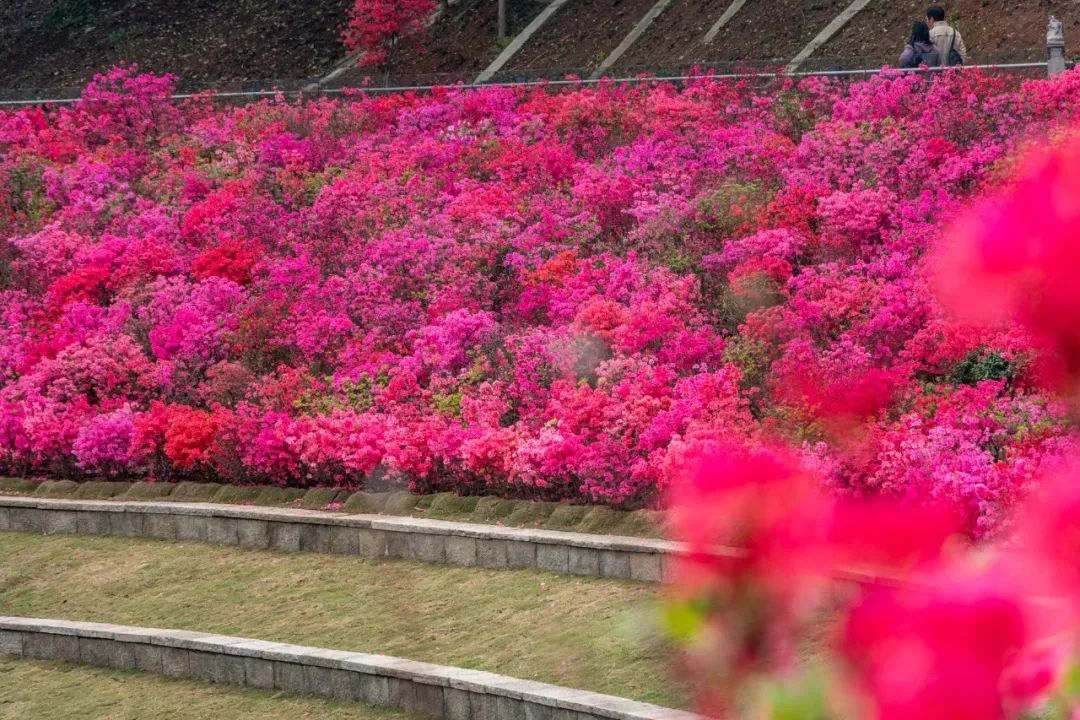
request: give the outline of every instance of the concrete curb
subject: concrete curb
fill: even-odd
[[[205,542],[251,548],[340,554],[374,558],[388,558],[492,569],[537,569],[569,574],[657,582],[666,578],[670,559],[684,552],[682,544],[664,540],[505,527],[419,518],[342,514],[296,509],[192,503],[71,500],[0,496],[0,531],[118,536]],[[719,555],[739,555],[736,550],[718,549]]]
[[[626,699],[511,678],[486,672],[422,663],[394,657],[340,651],[185,631],[132,627],[108,624],[0,616],[0,655],[74,662],[220,683],[326,697],[391,708],[441,720],[701,720],[701,716]]]

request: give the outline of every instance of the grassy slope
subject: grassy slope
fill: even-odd
[[[443,664],[475,668],[669,705],[685,705],[685,695],[668,676],[670,652],[652,633],[656,589],[649,585],[528,571],[493,571],[309,554],[283,554],[204,545],[107,538],[0,533],[0,614],[97,621],[144,626],[179,628],[391,655]]]
[[[308,717],[324,720],[404,720],[412,716],[362,707],[354,704],[286,696],[280,694],[175,680],[134,673],[65,664],[22,660],[0,659],[0,717],[9,720],[128,720],[134,718],[152,718],[156,720],[203,720],[216,717],[231,720],[291,720]]]

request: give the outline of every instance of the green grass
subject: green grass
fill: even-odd
[[[32,616],[185,629],[389,655],[449,665],[480,669],[672,706],[685,706],[687,694],[669,675],[672,652],[655,631],[657,587],[647,584],[528,571],[494,571],[314,554],[286,554],[198,544],[112,538],[0,533],[0,615]]]
[[[309,717],[324,720],[406,720],[409,715],[346,703],[194,682],[176,680],[136,673],[58,663],[0,658],[0,718],[7,720],[114,720],[152,719],[157,720],[204,720],[211,717],[232,720],[292,720]]]

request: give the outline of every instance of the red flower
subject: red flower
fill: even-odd
[[[73,271],[53,282],[48,291],[49,300],[52,307],[57,310],[61,310],[68,305],[76,302],[87,301],[98,303],[106,300],[106,286],[109,279],[109,272],[106,268],[97,266],[86,266]]]
[[[436,8],[436,0],[356,0],[342,35],[345,46],[352,50],[362,50],[366,52],[359,63],[368,66],[385,64],[401,41],[414,39],[426,30],[428,19]]]
[[[206,250],[196,257],[192,265],[192,274],[199,279],[210,277],[221,277],[243,285],[250,283],[252,270],[259,258],[259,248],[251,242],[238,239],[228,239],[215,246]]]
[[[219,428],[219,424],[211,413],[181,406],[173,408],[165,435],[164,451],[169,460],[178,468],[189,469],[200,463],[206,463],[210,461]]]
[[[930,589],[884,590],[870,593],[848,616],[841,644],[856,679],[876,708],[876,720],[992,720],[1005,717],[1001,688],[1008,667],[1028,641],[1028,630],[1020,600],[1015,595],[988,582],[987,578],[944,574],[934,578]]]
[[[751,576],[783,594],[798,592],[804,580],[811,580],[816,584],[826,561],[824,523],[828,515],[828,501],[822,493],[820,479],[800,468],[796,460],[784,451],[727,446],[708,451],[683,474],[673,489],[673,519],[677,536],[689,545],[692,563],[729,578]],[[717,556],[713,551],[718,545],[740,550],[739,557]]]
[[[833,549],[835,561],[843,568],[878,574],[905,574],[911,570],[924,568],[940,560],[950,541],[958,541],[963,529],[963,517],[956,511],[943,505],[907,505],[892,499],[870,498],[866,499],[848,499],[837,503],[830,525],[830,543]]]
[[[1074,457],[1063,462],[1044,479],[1039,489],[1020,511],[1019,532],[1025,547],[1031,551],[1031,556],[1022,569],[1027,583],[1034,583],[1031,588],[1071,598],[1075,612],[1080,610],[1080,495],[1080,458]]]
[[[1028,156],[1004,191],[978,202],[956,227],[937,255],[940,294],[945,303],[965,319],[1002,322],[1017,321],[1029,330],[1045,349],[1043,380],[1058,387],[1080,376],[1080,235],[1080,138],[1074,138],[1049,151],[1041,151]]]

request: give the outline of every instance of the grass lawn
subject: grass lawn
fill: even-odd
[[[671,650],[656,633],[656,586],[619,580],[574,577],[534,571],[494,571],[314,554],[287,554],[199,544],[113,538],[0,533],[0,615],[31,616],[184,629],[391,655],[441,664],[480,669],[672,706],[686,706],[688,693],[670,677]]]
[[[324,720],[408,720],[409,715],[346,703],[165,678],[144,674],[67,664],[0,658],[0,718],[7,720],[129,720],[137,718],[152,718],[156,720],[203,720],[216,717],[231,720],[292,720],[309,717]]]

